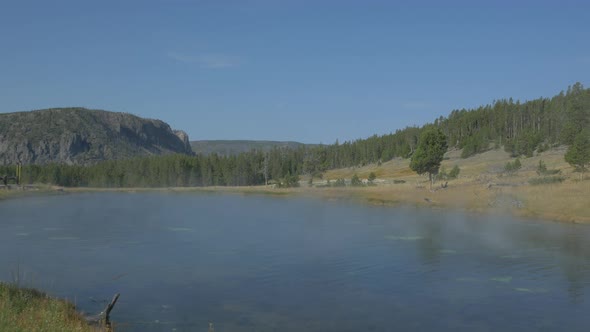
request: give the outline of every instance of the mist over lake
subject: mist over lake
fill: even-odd
[[[590,321],[590,230],[589,226],[516,219],[509,217],[472,215],[440,210],[367,206],[344,200],[332,201],[291,196],[281,197],[259,195],[186,193],[90,193],[13,199],[0,202],[0,280],[12,281],[48,291],[52,295],[67,298],[85,312],[98,313],[116,292],[122,295],[111,315],[117,331],[206,331],[211,321],[216,331],[408,331],[412,330],[461,331],[587,331]]]

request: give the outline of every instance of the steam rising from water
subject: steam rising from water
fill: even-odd
[[[404,330],[450,330],[454,331],[497,330],[535,331],[539,329],[585,331],[590,321],[587,315],[571,314],[590,310],[590,231],[587,227],[428,210],[377,207],[295,198],[284,199],[262,196],[214,195],[118,194],[106,193],[33,198],[0,202],[3,218],[0,224],[0,252],[12,254],[0,256],[0,278],[9,278],[11,269],[18,264],[28,276],[35,275],[35,285],[55,295],[76,299],[79,309],[96,313],[104,307],[88,299],[108,299],[116,292],[122,292],[121,302],[112,314],[115,321],[126,323],[129,331],[204,330],[212,320],[219,331],[328,331],[363,330],[390,331],[392,326]]]

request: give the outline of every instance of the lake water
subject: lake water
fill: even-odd
[[[590,324],[590,227],[556,223],[470,215],[438,210],[374,207],[349,202],[302,198],[228,194],[94,193],[17,199],[0,202],[0,279],[12,281],[17,273],[21,282],[75,302],[80,310],[97,314],[116,292],[121,292],[121,298],[112,313],[118,331],[206,331],[212,321],[216,332],[241,331],[589,331]]]

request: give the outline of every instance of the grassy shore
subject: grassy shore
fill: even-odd
[[[456,164],[461,170],[459,179],[448,181],[448,187],[443,190],[438,182],[433,191],[429,190],[428,182],[425,176],[419,176],[410,170],[408,159],[396,159],[380,165],[368,165],[363,167],[340,169],[327,172],[323,178],[333,180],[340,178],[350,179],[355,173],[362,178],[367,178],[370,172],[374,172],[380,181],[378,186],[358,189],[354,195],[359,196],[374,204],[406,204],[449,208],[488,213],[509,213],[519,216],[557,221],[581,223],[590,223],[590,206],[587,201],[590,196],[590,182],[587,178],[580,181],[580,174],[564,161],[565,148],[559,148],[542,153],[530,158],[521,158],[522,168],[514,174],[508,176],[504,171],[504,164],[515,159],[502,150],[493,150],[465,159],[460,158],[460,150],[448,152],[442,164],[448,171]],[[563,182],[532,185],[531,180],[543,178],[536,172],[540,159],[546,164],[548,169],[559,170]],[[339,195],[337,191],[331,195]]]
[[[67,331],[94,332],[99,331],[97,328],[89,326],[80,314],[76,312],[74,305],[63,300],[51,298],[45,294],[34,289],[22,288],[10,284],[0,283],[0,331],[23,332],[50,331]]]
[[[27,197],[35,195],[48,195],[57,194],[61,193],[61,188],[53,186],[47,185],[37,185],[23,190],[13,185],[12,189],[3,189],[5,188],[0,189],[0,201],[5,199],[9,199],[23,197]]]

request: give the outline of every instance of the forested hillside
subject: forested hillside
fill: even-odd
[[[577,83],[565,91],[551,98],[541,98],[521,103],[512,99],[502,100],[471,110],[453,110],[448,117],[441,117],[422,127],[409,127],[390,134],[325,146],[290,148],[274,148],[268,152],[254,151],[231,156],[220,156],[216,154],[191,156],[175,155],[105,162],[89,167],[60,165],[56,164],[45,166],[25,166],[24,181],[51,183],[68,186],[146,186],[151,187],[168,186],[251,185],[262,184],[269,180],[284,181],[300,174],[318,175],[326,170],[388,161],[395,157],[408,158],[416,148],[421,131],[428,126],[438,126],[446,135],[449,148],[462,149],[464,157],[493,148],[504,148],[514,156],[531,156],[534,152],[558,145],[571,144],[579,133],[590,128],[590,90]],[[0,168],[0,174],[10,172],[10,167]]]
[[[199,140],[190,142],[192,150],[196,154],[201,154],[205,155],[216,154],[220,156],[229,156],[236,155],[254,150],[265,152],[267,152],[275,148],[288,148],[293,149],[305,146],[306,144],[288,141],[267,141],[245,140]]]
[[[576,83],[565,91],[551,98],[541,98],[521,103],[511,99],[503,99],[476,109],[453,110],[447,118],[442,116],[433,122],[422,127],[409,127],[391,134],[372,137],[342,144],[337,144],[313,150],[311,158],[320,170],[360,165],[381,161],[386,161],[396,157],[409,157],[415,148],[421,131],[424,127],[432,125],[439,127],[447,135],[449,148],[463,149],[463,157],[467,157],[476,153],[484,151],[491,147],[503,147],[514,156],[522,155],[529,156],[538,148],[545,149],[552,145],[569,144],[573,142],[575,135],[585,128],[590,128],[590,89],[584,89],[580,83]]]

